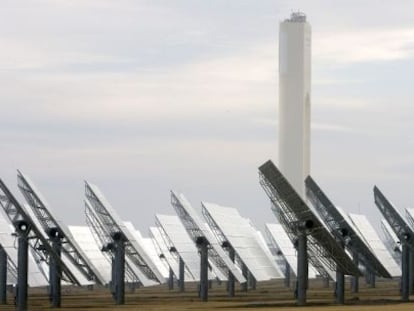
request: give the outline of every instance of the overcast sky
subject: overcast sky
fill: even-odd
[[[147,0],[35,0],[29,1],[1,0],[0,5],[0,142],[0,177],[17,193],[16,172],[18,168],[31,177],[57,215],[68,224],[84,224],[83,179],[97,184],[123,219],[132,221],[145,236],[157,213],[175,213],[170,204],[170,189],[183,192],[197,209],[202,200],[238,208],[243,216],[248,217],[261,229],[265,222],[275,222],[269,202],[258,181],[258,166],[270,158],[277,164],[278,44],[279,22],[298,9],[305,12],[312,28],[312,175],[333,201],[347,211],[368,214],[376,227],[380,216],[373,202],[372,187],[376,183],[401,211],[406,207],[414,207],[414,201],[411,195],[414,169],[414,90],[413,86],[414,58],[414,2],[409,0],[382,1],[354,0],[339,1],[321,0],[286,1],[254,0]]]

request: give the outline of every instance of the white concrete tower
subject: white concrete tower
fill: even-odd
[[[302,13],[292,13],[290,18],[280,23],[279,44],[279,167],[281,171],[302,198],[305,198],[305,191],[304,180],[310,173],[310,108],[311,86],[311,26],[306,20],[306,16]]]

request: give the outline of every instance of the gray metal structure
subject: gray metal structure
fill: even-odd
[[[401,268],[401,255],[402,251],[401,247],[401,243],[397,236],[391,227],[385,219],[381,219],[381,229],[383,233],[384,241],[384,242],[394,259],[398,264]]]
[[[381,239],[377,233],[373,226],[369,221],[366,215],[351,213],[347,214],[357,230],[361,236],[370,248],[375,255],[392,277],[401,277],[401,268],[393,258],[386,246]]]
[[[23,195],[31,208],[36,217],[39,221],[43,229],[49,236],[53,244],[62,249],[61,250],[66,256],[79,270],[87,279],[102,285],[105,285],[105,279],[90,261],[77,243],[73,238],[69,230],[66,225],[56,219],[52,213],[51,209],[48,205],[42,194],[37,190],[31,179],[20,171],[18,171],[18,186]]]
[[[27,305],[27,289],[28,246],[30,245],[44,261],[49,262],[53,260],[59,268],[64,279],[73,284],[78,285],[80,284],[76,277],[71,271],[63,262],[59,256],[44,237],[40,230],[25,210],[16,199],[1,179],[0,180],[0,203],[6,215],[14,227],[19,238],[18,241],[18,280],[17,289],[18,293],[17,302],[18,310],[25,310]]]
[[[208,260],[212,261],[211,267],[218,278],[223,280],[231,272],[240,283],[246,282],[245,278],[230,259],[228,255],[223,250],[211,231],[183,195],[177,195],[175,192],[171,191],[171,203],[182,222],[188,233],[199,249],[200,253],[200,271],[200,296],[203,301],[207,300],[208,292]]]
[[[344,274],[356,275],[360,274],[358,268],[319,219],[305,203],[274,164],[270,160],[259,167],[260,183],[270,199],[272,203],[272,209],[279,221],[283,226],[293,243],[297,243],[298,255],[298,268],[297,303],[303,306],[306,302],[306,292],[308,280],[307,271],[308,258],[317,257],[333,270],[339,271]],[[315,267],[319,270],[317,266],[312,261]]]
[[[249,220],[243,218],[235,208],[221,206],[213,203],[202,202],[202,213],[213,233],[221,244],[234,249],[235,253],[237,257],[236,261],[245,265],[256,281],[264,281],[283,277],[282,273],[274,260],[266,252],[259,240],[257,231],[252,226]]]
[[[165,243],[165,239],[162,235],[162,229],[158,227],[150,227],[150,235],[153,239],[154,245],[157,250],[158,256],[164,261],[165,261],[169,268],[169,282],[173,282],[174,274],[177,280],[179,279],[179,261],[177,257],[170,252],[170,247]],[[191,274],[187,274],[183,277],[187,280],[193,280]],[[170,287],[173,287],[173,284],[170,284]],[[174,288],[169,288],[172,289]]]
[[[280,253],[278,255],[283,257],[283,260],[286,267],[285,270],[286,284],[289,288],[290,280],[290,274],[292,273],[297,276],[297,255],[296,250],[289,237],[283,228],[282,224],[266,224],[265,229],[266,237],[271,243]],[[308,269],[308,277],[314,279],[317,275],[317,271],[310,262]]]
[[[410,283],[409,281],[411,272],[409,266],[410,252],[412,252],[414,248],[414,232],[398,211],[375,185],[373,189],[374,195],[374,200],[376,205],[395,233],[400,240],[402,245],[402,253],[401,266],[402,270],[401,287],[401,295],[403,301],[408,301],[410,293]]]
[[[230,261],[227,255],[223,250],[211,231],[206,224],[184,196],[183,194],[179,195],[172,191],[171,192],[171,203],[191,238],[195,243],[199,237],[205,237],[210,246],[208,249],[208,255],[213,271],[220,280],[226,280],[229,271],[231,271],[239,283],[243,283],[247,281],[236,267],[232,261]]]
[[[107,229],[100,218],[96,214],[94,209],[88,199],[85,199],[85,210],[86,222],[91,231],[96,243],[100,248],[103,254],[111,266],[114,262],[115,253],[109,246],[114,242],[111,236],[111,234]],[[132,284],[142,284],[140,280],[142,273],[127,258],[125,262],[125,271],[126,281]],[[111,282],[112,290],[114,290],[113,286],[115,285]]]
[[[185,274],[189,274],[192,280],[199,281],[200,273],[199,257],[197,249],[193,241],[189,236],[183,225],[177,215],[164,215],[156,214],[155,219],[156,226],[157,226],[164,241],[165,245],[168,245],[170,254],[175,257],[179,265],[179,272],[178,276],[180,291],[184,291],[184,286]]]
[[[361,237],[347,217],[333,204],[322,190],[312,178],[310,175],[305,179],[306,193],[309,200],[331,232],[342,245],[352,253],[355,265],[362,263],[367,271],[385,278],[391,278],[391,275],[373,252],[369,246]],[[344,288],[342,283],[337,289],[341,288],[341,293],[337,292],[338,303],[344,303]],[[353,280],[353,292],[358,292],[358,279],[356,276]]]
[[[94,211],[96,216],[100,219],[100,222],[107,232],[112,236],[120,232],[125,238],[125,255],[133,264],[137,266],[142,273],[140,279],[141,283],[150,285],[158,283],[163,283],[165,280],[145,251],[137,242],[133,233],[129,231],[123,222],[101,192],[98,187],[85,181],[85,195],[91,207]],[[143,280],[145,276],[147,280]]]

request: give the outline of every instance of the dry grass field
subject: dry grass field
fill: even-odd
[[[244,292],[236,291],[236,297],[231,298],[227,296],[224,282],[220,285],[215,283],[209,293],[209,302],[200,302],[197,293],[195,284],[188,284],[186,293],[178,293],[177,289],[169,291],[165,285],[137,289],[133,292],[127,290],[126,304],[121,306],[115,306],[108,289],[104,288],[89,290],[82,288],[64,288],[62,298],[62,310],[96,311],[101,310],[155,310],[159,311],[170,310],[221,310],[225,311],[246,310],[259,310],[263,311],[280,309],[284,311],[299,310],[294,301],[292,290],[284,287],[282,281],[273,281],[258,284],[257,289]],[[360,293],[353,294],[346,290],[346,305],[335,305],[332,287],[324,288],[320,281],[313,281],[308,292],[308,305],[302,308],[309,310],[322,310],[326,311],[349,310],[383,311],[388,310],[414,310],[414,303],[400,303],[398,281],[378,281],[376,288],[368,288],[362,283]],[[29,297],[28,310],[51,310],[45,289],[31,290]],[[0,310],[14,310],[13,298],[10,294],[8,306],[0,306]]]

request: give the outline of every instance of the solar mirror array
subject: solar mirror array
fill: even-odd
[[[336,270],[342,274],[356,275],[360,274],[358,268],[344,250],[337,242],[330,232],[324,226],[319,219],[301,198],[273,163],[270,160],[259,167],[260,175],[260,183],[269,197],[273,205],[273,211],[288,234],[292,242],[298,244],[298,266],[297,303],[303,306],[306,302],[307,277],[308,256],[311,258],[318,256],[320,260],[324,261],[332,270]]]
[[[414,282],[414,274],[410,267],[410,256],[414,249],[414,209],[407,209],[405,219],[378,188],[374,186],[374,202],[386,220],[381,221],[385,243],[377,234],[365,215],[349,214],[334,204],[310,176],[304,181],[308,202],[301,198],[274,164],[270,160],[259,167],[259,181],[271,202],[278,224],[266,224],[266,240],[251,221],[241,215],[237,209],[203,201],[198,213],[183,195],[171,191],[171,204],[176,215],[155,214],[155,227],[149,227],[150,238],[144,238],[131,222],[124,222],[101,192],[98,187],[85,181],[84,205],[86,226],[66,226],[55,214],[46,200],[28,176],[18,171],[18,187],[27,203],[22,205],[0,179],[0,286],[0,304],[6,303],[8,284],[17,284],[17,310],[26,310],[28,287],[49,287],[49,295],[52,306],[57,307],[61,305],[61,287],[69,285],[82,286],[109,286],[116,304],[125,304],[125,286],[151,286],[166,283],[172,291],[176,279],[180,291],[184,291],[186,281],[199,283],[199,296],[202,301],[208,301],[208,290],[212,280],[227,281],[228,296],[235,296],[235,281],[240,282],[241,290],[256,289],[256,283],[285,278],[285,285],[289,288],[291,275],[296,277],[294,292],[297,304],[302,305],[306,304],[309,279],[319,278],[336,281],[335,298],[337,303],[344,303],[345,275],[352,275],[352,290],[358,293],[358,276],[365,275],[371,286],[375,286],[375,278],[401,277],[401,296],[403,301],[407,301]],[[277,251],[276,257],[269,251],[268,242]]]

